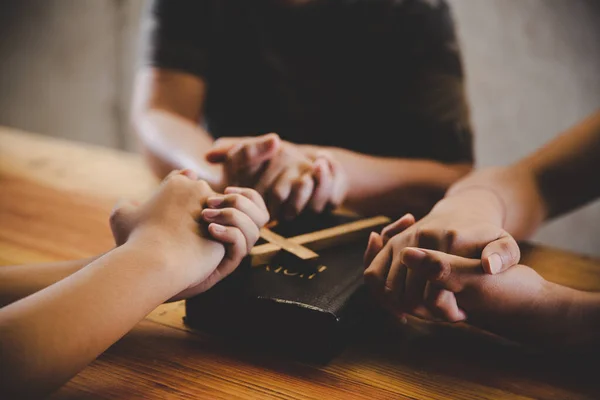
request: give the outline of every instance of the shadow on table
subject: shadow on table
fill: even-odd
[[[280,380],[283,374],[290,380],[330,386],[347,385],[351,379],[343,374],[365,374],[380,375],[399,382],[418,374],[420,379],[433,385],[439,380],[451,385],[465,381],[525,396],[549,398],[575,398],[600,398],[600,386],[596,368],[585,367],[597,359],[591,354],[587,356],[534,351],[499,339],[472,328],[453,325],[418,323],[403,325],[387,322],[381,329],[361,332],[345,350],[326,365],[294,361],[282,356],[243,344],[205,334],[196,334],[168,329],[159,331],[135,330],[114,346],[99,361],[110,362],[113,357],[119,358],[118,364],[124,363],[149,375],[167,370],[182,371],[178,379],[193,376],[194,386],[203,381],[202,375],[213,377],[233,368],[255,371],[262,379],[270,376]],[[254,376],[247,376],[250,382]]]

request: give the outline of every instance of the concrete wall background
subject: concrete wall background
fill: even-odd
[[[600,106],[600,3],[596,0],[449,0],[454,9],[468,77],[468,90],[472,106],[472,117],[476,133],[476,154],[479,166],[507,164],[532,151]],[[6,0],[0,3],[0,124],[55,136],[133,150],[135,146],[128,122],[132,78],[136,59],[140,17],[145,0]],[[600,256],[600,201],[545,226],[534,239],[556,246]]]

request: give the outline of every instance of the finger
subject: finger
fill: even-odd
[[[229,143],[225,142],[221,145],[217,144],[207,152],[205,156],[207,161],[214,163],[220,163],[225,161],[232,150],[236,149],[239,156],[239,160],[241,164],[252,165],[263,162],[271,157],[281,144],[281,141],[278,135],[274,133],[264,135],[253,138],[244,139],[239,147],[240,142],[234,143]]]
[[[314,191],[310,200],[310,208],[317,213],[321,213],[324,209],[330,198],[333,190],[333,179],[329,164],[326,159],[320,158],[315,161],[313,172],[316,182]]]
[[[384,297],[393,307],[397,308],[405,303],[405,293],[407,288],[408,280],[407,268],[402,263],[399,257],[393,257],[386,280],[384,290]]]
[[[290,195],[292,187],[292,181],[296,172],[291,170],[284,170],[279,176],[267,194],[267,205],[272,218],[278,218],[281,207],[287,200]]]
[[[334,207],[340,206],[343,202],[345,198],[347,190],[347,177],[342,165],[339,161],[332,157],[328,157],[327,160],[328,160],[333,182],[332,187],[331,195],[329,200],[329,204]]]
[[[392,260],[392,253],[391,248],[388,246],[382,249],[375,257],[368,267],[365,269],[364,276],[365,282],[375,294],[382,294],[387,276]]]
[[[393,236],[402,232],[409,227],[415,223],[415,219],[413,215],[408,213],[396,221],[390,224],[383,229],[381,233],[382,238],[385,244]]]
[[[517,243],[513,237],[507,233],[506,233],[498,239],[490,243],[483,249],[481,259],[484,272],[491,274],[496,274],[518,264],[520,260],[520,249]]]
[[[256,177],[266,161],[273,157],[280,147],[280,138],[275,134],[269,134],[258,137],[246,139],[237,143],[228,150],[225,162],[226,173],[230,182],[241,185],[248,186],[254,185]]]
[[[429,281],[425,290],[425,303],[430,313],[437,318],[447,322],[456,322],[463,321],[467,318],[465,312],[459,308],[455,297],[453,293],[434,285]]]
[[[234,208],[249,216],[252,221],[259,227],[261,227],[268,222],[268,213],[264,204],[257,204],[249,198],[241,194],[230,193],[232,194],[228,194],[209,197],[206,201],[206,205],[210,208],[217,208],[221,209],[226,208]]]
[[[277,179],[286,168],[287,166],[280,157],[274,155],[266,165],[264,169],[255,180],[252,185],[257,192],[264,195],[273,186]]]
[[[363,264],[365,269],[371,264],[378,253],[382,250],[383,246],[383,242],[381,236],[375,232],[371,232],[368,241],[367,248],[364,255],[363,260]]]
[[[255,190],[250,188],[238,187],[230,186],[225,189],[225,194],[240,194],[246,197],[256,204],[258,207],[266,209],[266,205],[263,197]]]
[[[233,208],[226,208],[224,209],[203,209],[201,215],[203,220],[209,223],[215,223],[226,226],[238,228],[244,234],[247,249],[251,249],[258,239],[260,234],[257,226],[249,216],[238,210]]]
[[[289,198],[283,207],[283,214],[285,219],[292,219],[298,215],[303,211],[313,192],[314,184],[311,174],[306,173],[293,182]]]
[[[225,164],[226,174],[230,183],[233,183],[239,185],[249,185],[251,180],[254,175],[261,167],[260,163],[253,165],[247,165],[246,158],[247,146],[247,142],[242,142],[231,148],[227,154]]]
[[[243,233],[238,228],[225,226],[211,222],[208,227],[208,231],[215,240],[225,244],[226,249],[225,260],[221,262],[218,268],[222,277],[224,277],[231,273],[248,253],[248,249],[246,246],[246,241]]]
[[[423,306],[425,295],[425,288],[428,281],[427,277],[421,270],[415,269],[405,269],[405,275],[403,295],[399,300],[403,309],[410,313],[417,315],[415,312],[419,306]],[[405,267],[403,262],[400,264]]]
[[[445,289],[456,293],[460,292],[471,282],[474,277],[481,276],[481,261],[452,255],[438,251],[407,247],[401,251],[401,261],[411,270],[419,271],[428,280]]]

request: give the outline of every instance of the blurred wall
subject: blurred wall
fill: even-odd
[[[476,141],[476,154],[479,165],[499,165],[509,163],[530,152],[600,106],[600,2],[596,0],[448,0],[453,7],[464,54]],[[137,36],[144,0],[5,0],[0,3],[0,123],[36,132],[126,149],[136,148],[127,122],[132,78],[137,52]],[[534,239],[557,246],[600,256],[600,201],[592,205],[549,224]]]
[[[14,126],[25,130],[121,148],[132,148],[132,136],[128,134],[128,111],[134,62],[136,58],[136,50],[139,16],[144,0],[1,0],[0,8],[0,125]]]
[[[477,163],[481,166],[500,165],[510,163],[531,152],[573,124],[600,107],[600,0],[448,0],[453,6],[464,55],[476,142]],[[577,251],[600,256],[600,200],[582,209],[548,224],[535,236],[534,240]],[[598,179],[592,184],[600,184]]]

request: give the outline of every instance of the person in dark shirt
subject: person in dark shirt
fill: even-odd
[[[317,211],[342,204],[364,214],[386,214],[395,216],[398,211],[424,215],[454,181],[470,171],[473,160],[472,137],[465,95],[462,66],[449,7],[444,0],[154,0],[149,9],[151,20],[144,63],[137,77],[133,120],[151,166],[160,177],[177,168],[190,168],[217,190],[229,185],[252,186],[264,196],[274,217],[292,217],[306,209]]]

